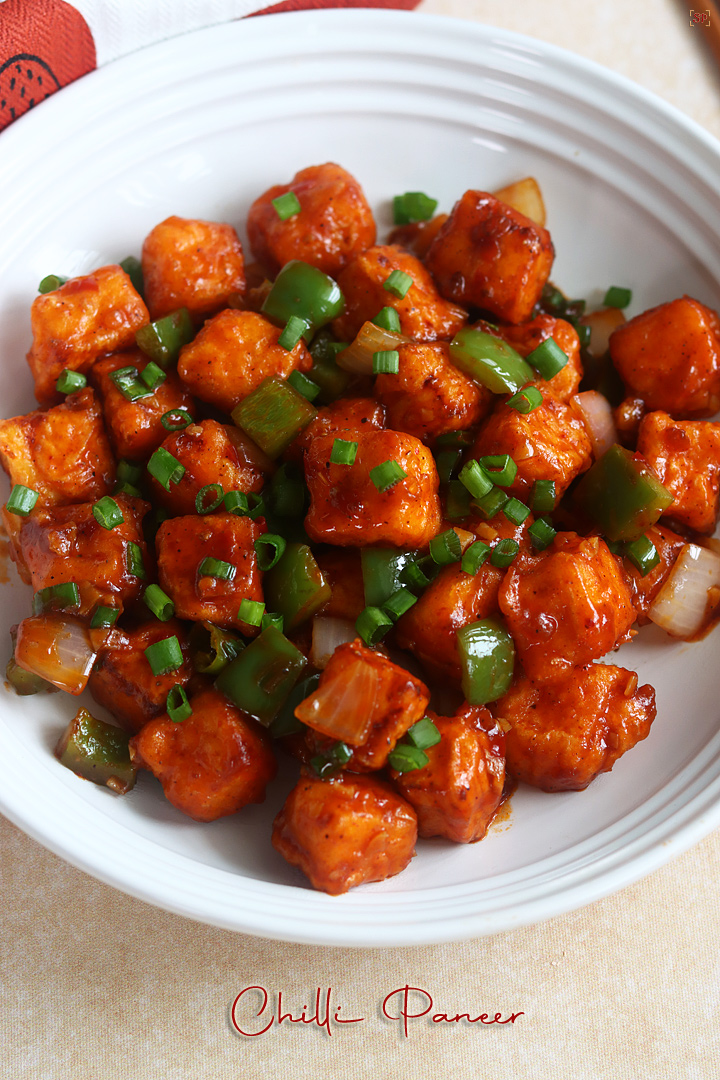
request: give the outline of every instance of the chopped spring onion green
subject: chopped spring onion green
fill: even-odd
[[[490,562],[493,566],[501,568],[506,568],[513,562],[519,551],[519,546],[518,542],[512,539],[507,538],[500,540],[492,550],[490,556]]]
[[[249,493],[233,490],[224,495],[224,506],[226,510],[236,516],[246,516],[253,520],[265,514],[265,505],[263,497],[255,493]]]
[[[166,701],[166,712],[171,721],[178,723],[182,722],[190,717],[193,711],[184,688],[181,684],[176,684],[168,693]]]
[[[144,564],[142,550],[137,543],[131,541],[127,543],[126,554],[127,567],[128,573],[145,581],[147,575]]]
[[[371,469],[369,475],[374,485],[379,492],[383,493],[387,491],[408,475],[394,459],[390,459]]]
[[[531,513],[530,508],[519,500],[513,497],[508,500],[503,507],[503,513],[514,525],[521,525]]]
[[[540,551],[545,550],[553,541],[556,535],[556,531],[545,518],[540,517],[528,528],[528,534],[530,537],[533,548]]]
[[[360,614],[356,621],[356,630],[367,646],[374,646],[381,640],[393,625],[393,620],[380,608],[368,605]]]
[[[283,194],[271,200],[272,205],[281,221],[285,221],[301,212],[301,205],[297,196],[294,191],[288,191]]]
[[[471,458],[463,467],[458,476],[459,480],[471,495],[475,498],[481,498],[489,493],[493,487],[493,482],[477,460]]]
[[[437,572],[437,565],[430,560],[416,560],[414,559],[406,564],[402,571],[402,578],[410,588],[420,590],[425,588],[433,581],[434,572]]]
[[[226,561],[207,556],[203,558],[198,567],[198,577],[211,577],[220,580],[231,582],[235,577],[237,570],[235,565]]]
[[[68,278],[53,274],[50,274],[43,278],[38,285],[38,292],[41,294],[45,294],[54,291],[67,282]]]
[[[461,560],[462,550],[460,538],[454,529],[449,529],[431,539],[429,546],[429,553],[433,561],[440,566],[448,565]]]
[[[436,438],[436,445],[439,447],[455,448],[460,449],[469,447],[474,442],[474,434],[469,430],[464,430],[460,429],[444,433]]]
[[[380,311],[371,321],[375,325],[388,331],[398,333],[401,331],[401,325],[400,316],[395,308],[388,306],[384,306]]]
[[[517,475],[517,465],[509,455],[492,455],[481,457],[479,463],[495,485],[503,487],[508,487],[512,485]]]
[[[382,608],[391,618],[395,622],[413,606],[417,601],[417,597],[407,588],[401,587],[386,600]]]
[[[139,348],[162,368],[167,368],[177,360],[182,347],[192,341],[195,335],[195,329],[190,314],[186,308],[182,308],[142,327],[136,332],[135,339]]]
[[[399,354],[397,350],[382,350],[373,353],[373,374],[398,374],[400,369],[399,360]]]
[[[284,328],[278,338],[277,344],[282,348],[289,352],[293,350],[309,328],[307,321],[295,315],[291,315],[287,321]]]
[[[478,540],[471,544],[464,553],[461,560],[461,569],[466,573],[473,576],[478,572],[480,568],[487,560],[491,552],[490,546],[482,541]]]
[[[195,508],[198,514],[203,515],[208,514],[217,509],[224,500],[225,494],[220,484],[215,483],[204,485],[198,492],[195,499]]]
[[[426,753],[421,749],[415,746],[410,746],[402,744],[398,744],[388,756],[388,763],[397,773],[403,773],[417,770],[424,767],[428,763],[429,759]]]
[[[286,541],[281,535],[270,533],[266,533],[254,540],[254,549],[256,553],[258,567],[262,571],[267,571],[273,568],[280,560],[286,549]]]
[[[174,614],[175,608],[174,603],[170,597],[163,591],[159,585],[151,582],[146,588],[143,594],[143,599],[146,605],[153,614],[161,621],[168,621]]]
[[[548,337],[535,349],[527,357],[527,362],[546,380],[550,380],[568,364],[568,356],[552,337]]]
[[[142,465],[133,463],[122,458],[118,463],[116,473],[118,481],[128,483],[135,486],[141,481],[143,470]]]
[[[181,647],[177,636],[173,635],[152,644],[146,648],[144,652],[154,676],[164,675],[181,667],[183,663],[183,656]]]
[[[53,610],[68,611],[80,606],[80,595],[78,586],[74,581],[65,583],[59,583],[42,589],[34,594],[32,607],[34,616]]]
[[[526,416],[537,408],[543,403],[543,397],[541,392],[535,386],[527,386],[516,393],[506,402],[507,406]]]
[[[413,277],[398,269],[394,269],[383,284],[383,288],[387,291],[391,293],[399,299],[403,299],[413,284]]]
[[[104,496],[93,505],[92,512],[95,519],[103,528],[109,531],[123,523],[125,519],[116,501],[111,496]]]
[[[321,393],[321,387],[315,382],[298,370],[293,370],[288,377],[288,381],[294,388],[299,393],[312,403]]]
[[[142,494],[139,488],[127,482],[117,482],[113,490],[113,495],[117,495],[122,494],[138,498],[142,497]]]
[[[150,396],[151,392],[140,377],[137,368],[132,365],[110,372],[110,379],[125,399],[131,402]]]
[[[330,457],[331,463],[335,464],[352,465],[356,458],[358,447],[358,442],[336,438],[334,441]]]
[[[263,614],[261,624],[261,630],[265,630],[268,626],[272,626],[281,632],[284,630],[284,617],[280,614],[266,612]]]
[[[121,612],[121,608],[102,605],[98,605],[92,615],[90,622],[90,629],[109,628],[115,624]]]
[[[439,201],[421,192],[407,192],[403,194],[394,196],[393,203],[394,225],[404,225],[429,220],[433,216]]]
[[[254,627],[260,627],[262,623],[262,619],[265,612],[265,602],[255,601],[245,597],[241,602],[238,612],[238,620]]]
[[[193,418],[185,408],[180,407],[167,411],[161,418],[161,423],[164,429],[171,432],[182,430],[194,423]]]
[[[10,512],[19,516],[26,516],[34,509],[39,497],[39,493],[33,489],[20,484],[15,484],[12,489],[5,508]]]
[[[549,480],[536,480],[533,485],[531,496],[531,509],[534,514],[542,514],[551,512],[555,506],[556,496],[556,488],[555,481]]]
[[[170,491],[170,483],[178,484],[185,474],[185,468],[172,454],[160,446],[149,459],[147,466],[149,472],[166,491]]]
[[[603,303],[605,307],[624,308],[630,304],[632,299],[632,291],[628,288],[615,286],[611,286],[607,291],[604,298]]]
[[[439,478],[441,483],[445,484],[449,483],[455,470],[461,459],[461,451],[458,449],[442,450],[435,455],[435,462]]]
[[[638,538],[624,544],[623,553],[644,577],[660,563],[660,555],[652,541],[644,534]]]
[[[473,508],[478,512],[483,519],[490,520],[498,514],[508,500],[508,497],[502,489],[494,486],[488,494],[474,500],[472,504]]]
[[[80,372],[65,368],[61,373],[56,382],[56,390],[60,393],[69,394],[82,389],[87,385],[87,377]]]
[[[417,748],[423,750],[427,749],[435,745],[441,741],[441,734],[437,727],[430,717],[425,716],[410,727],[406,733],[405,737]]]
[[[155,361],[150,360],[139,374],[140,378],[152,392],[167,379],[167,374]]]

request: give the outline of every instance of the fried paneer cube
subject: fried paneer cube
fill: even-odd
[[[163,621],[152,619],[128,630],[115,630],[98,652],[98,657],[89,678],[89,689],[96,702],[103,706],[130,732],[137,733],[146,723],[166,713],[168,693],[177,685],[187,687],[194,674],[189,645],[184,627],[176,618]],[[173,636],[177,638],[184,659],[180,667],[161,675],[154,675],[145,653],[148,647]]]
[[[659,563],[646,574],[642,574],[626,556],[622,558],[622,566],[629,589],[632,604],[636,611],[639,625],[648,623],[647,612],[669,575],[685,543],[685,539],[665,526],[657,523],[644,530],[644,534],[653,544],[659,556]]]
[[[665,411],[647,413],[640,423],[637,449],[651,466],[664,486],[673,495],[673,502],[664,515],[701,533],[712,533],[717,523],[720,500],[720,424],[707,421],[676,421]]]
[[[482,427],[473,449],[473,457],[509,455],[517,466],[517,474],[507,492],[527,501],[535,480],[549,480],[555,482],[556,504],[573,479],[590,468],[593,461],[592,444],[583,422],[574,410],[545,390],[543,394],[543,403],[525,415],[500,400]]]
[[[306,480],[311,496],[310,510],[305,520],[305,527],[312,541],[330,543],[342,546],[384,543],[399,547],[423,547],[440,529],[441,509],[438,497],[439,479],[432,454],[420,441],[409,435],[392,431],[371,430],[354,434],[358,447],[353,465],[333,464],[330,460],[335,436],[331,434],[314,439],[305,455]],[[382,491],[389,471],[396,482]]]
[[[272,844],[286,861],[302,870],[315,889],[334,895],[339,895],[360,884],[383,880],[399,873],[407,867],[415,853],[417,822],[415,811],[389,784],[371,776],[342,774],[324,781],[309,775],[303,776],[288,797],[273,826]]]
[[[453,717],[441,717],[432,712],[427,713],[440,732],[440,742],[424,750],[429,760],[423,767],[400,774],[392,772],[395,784],[402,795],[415,809],[418,819],[418,836],[423,837],[439,836],[458,843],[471,843],[482,839],[502,799],[505,771],[504,736],[487,708],[465,704]]]
[[[47,587],[66,582],[77,582],[80,595],[78,614],[87,615],[98,605],[122,608],[140,595],[144,583],[133,571],[128,555],[128,543],[139,545],[147,566],[147,553],[142,531],[142,517],[151,507],[141,499],[118,494],[115,502],[124,520],[109,530],[102,526],[93,513],[94,504],[90,502],[37,510],[25,519],[20,529],[19,540],[22,557],[31,574],[32,587],[37,592]]]
[[[207,621],[225,628],[237,628],[250,636],[258,630],[238,619],[238,612],[242,599],[263,603],[261,576],[253,543],[261,534],[260,526],[248,518],[225,513],[205,515],[192,515],[172,518],[162,523],[156,537],[159,584],[174,602],[177,617],[194,621]],[[205,558],[217,559],[233,568],[229,580],[201,571]]]
[[[194,340],[181,350],[178,366],[179,376],[196,397],[228,413],[269,376],[285,378],[294,370],[308,372],[312,365],[312,358],[302,338],[292,350],[287,350],[277,343],[282,331],[259,313],[226,309],[206,322]]]
[[[92,381],[102,397],[104,419],[111,444],[117,458],[133,461],[145,461],[168,435],[168,430],[163,426],[162,419],[167,412],[181,408],[193,415],[194,409],[193,398],[174,372],[170,370],[162,382],[145,396],[132,401],[123,395],[111,377],[113,373],[124,368],[134,367],[140,374],[150,361],[139,349],[100,358],[92,369]]]
[[[598,537],[583,538],[572,532],[557,533],[551,546],[540,556],[518,560],[508,570],[499,592],[499,604],[526,672],[533,679],[553,679],[604,655],[627,639],[635,614],[627,584],[618,562],[612,555],[605,542]]]
[[[230,491],[257,492],[263,487],[265,475],[272,467],[260,450],[236,427],[208,419],[167,436],[161,447],[172,455],[185,470],[178,483],[170,481],[168,489],[152,477],[151,484],[154,499],[176,516],[196,513],[196,498],[201,489],[208,485],[219,484],[226,493]]]
[[[677,419],[710,417],[720,408],[720,320],[716,312],[688,296],[652,308],[621,325],[610,337],[610,352],[613,363],[624,382],[629,396],[641,398],[649,411],[664,410]]]
[[[375,388],[377,396],[386,408],[389,426],[395,430],[406,432],[428,442],[445,433],[475,426],[490,410],[495,396],[491,392],[465,375],[449,360],[449,346],[445,341],[427,344],[408,343],[399,346],[399,372],[395,374],[381,374],[376,377]]]
[[[546,340],[551,337],[566,354],[569,362],[548,381],[538,377],[532,382],[542,392],[548,391],[560,401],[567,402],[578,390],[583,374],[580,352],[580,343],[578,333],[568,321],[543,313],[523,325],[503,327],[499,333],[521,356],[526,357]]]
[[[47,405],[62,400],[56,389],[57,378],[65,368],[86,374],[100,355],[126,349],[135,345],[135,332],[149,321],[148,309],[121,266],[109,265],[84,276],[71,279],[57,289],[37,297],[30,308],[33,340],[27,359],[35,381],[35,393],[39,403]]]
[[[146,300],[152,319],[157,319],[185,307],[193,317],[198,319],[221,310],[234,294],[245,292],[244,261],[242,247],[235,230],[228,224],[171,216],[153,228],[144,241],[141,259]]]
[[[321,676],[316,691],[296,706],[295,715],[317,735],[310,741],[320,754],[337,740],[346,743],[353,753],[346,768],[360,772],[383,768],[396,744],[413,724],[424,716],[430,697],[427,687],[418,679],[380,653],[366,647],[360,639],[336,647]]]
[[[443,299],[424,265],[413,255],[397,245],[381,245],[370,248],[351,261],[339,275],[337,280],[345,298],[345,310],[333,323],[333,330],[338,340],[351,342],[366,321],[371,320],[386,306],[394,307],[399,315],[402,333],[416,341],[425,342],[451,338],[466,323],[467,315],[464,309]],[[398,270],[412,278],[412,283],[402,299],[384,287],[392,272]]]
[[[191,697],[192,714],[180,723],[175,723],[166,715],[150,721],[130,741],[131,761],[140,767],[149,769],[159,779],[166,797],[171,804],[196,821],[207,822],[235,813],[248,804],[264,802],[266,786],[274,778],[277,766],[270,737],[264,728],[236,707],[215,689],[207,689]]]
[[[318,437],[332,434],[347,441],[353,441],[355,432],[360,434],[369,429],[380,430],[385,427],[385,408],[373,398],[359,397],[357,398],[342,398],[318,409],[315,417],[293,442],[286,453],[289,458],[297,458],[302,451],[307,450],[313,441]]]
[[[549,277],[554,257],[552,242],[548,231],[490,193],[470,189],[458,201],[430,247],[425,262],[443,296],[453,302],[486,310],[510,323],[522,323],[529,319]]]
[[[656,714],[654,689],[650,685],[638,686],[637,674],[620,667],[600,664],[590,664],[570,669],[561,679],[550,682],[533,682],[522,672],[514,681],[508,693],[493,705],[493,711],[509,725],[505,741],[507,771],[516,778],[548,792],[583,790],[600,773],[609,772],[621,755],[647,736]]]
[[[334,278],[352,258],[375,243],[376,229],[374,218],[361,187],[351,174],[332,162],[299,170],[289,184],[274,185],[251,205],[247,222],[247,231],[253,255],[272,278],[286,262],[297,259],[312,265]],[[300,209],[283,220],[272,201],[289,193],[294,194]]]

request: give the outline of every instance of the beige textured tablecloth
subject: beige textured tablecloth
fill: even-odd
[[[644,881],[584,910],[533,928],[461,944],[385,951],[331,950],[265,942],[197,925],[121,895],[72,868],[0,819],[1,929],[0,1077],[22,1080],[115,1080],[291,1077],[298,1080],[431,1077],[443,1080],[714,1080],[720,1076],[720,833]],[[720,137],[720,80],[702,50],[701,29],[690,29],[686,6],[667,0],[589,4],[517,0],[511,5],[481,0],[424,0],[419,10],[481,21],[549,40],[617,70],[664,97]],[[251,983],[284,990],[285,1004],[297,1012],[329,987],[344,1016],[366,1018],[329,1034],[317,1026],[285,1025],[252,1039],[232,1033],[229,1005]],[[513,1024],[490,1026],[415,1022],[406,1040],[400,1026],[379,1017],[384,995],[407,983],[427,990],[439,1011],[522,1013]]]

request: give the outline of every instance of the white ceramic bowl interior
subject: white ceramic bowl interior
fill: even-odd
[[[447,211],[467,187],[492,190],[531,173],[542,186],[557,257],[552,280],[568,293],[597,301],[610,283],[633,287],[632,314],[685,293],[720,308],[720,205],[715,187],[720,164],[718,145],[691,123],[629,82],[543,43],[459,20],[369,10],[313,12],[251,19],[193,34],[136,53],[80,80],[3,132],[0,213],[0,396],[3,416],[27,412],[35,405],[24,356],[29,344],[29,309],[39,279],[50,272],[72,276],[138,251],[150,227],[171,213],[230,221],[242,232],[247,209],[257,194],[305,166],[329,160],[340,162],[362,182],[384,235],[390,225],[389,200],[398,191],[425,190]],[[23,699],[0,689],[0,808],[29,834],[88,872],[149,902],[208,923],[273,938],[339,945],[420,944],[496,932],[572,909],[621,887],[670,858],[720,823],[720,745],[716,680],[717,633],[690,647],[649,628],[617,657],[658,689],[659,713],[650,736],[582,794],[549,795],[523,788],[512,799],[512,814],[476,846],[423,841],[409,870],[391,880],[336,898],[313,892],[270,846],[271,823],[292,780],[294,765],[285,764],[264,805],[211,825],[197,825],[174,811],[148,773],[125,798],[76,778],[55,761],[51,748],[79,703],[64,694]],[[28,613],[30,594],[10,566],[2,593],[1,633]]]

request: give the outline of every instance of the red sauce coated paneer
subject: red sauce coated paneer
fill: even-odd
[[[649,463],[663,485],[673,495],[673,503],[663,515],[701,533],[712,533],[717,523],[720,498],[720,424],[703,421],[674,421],[668,413],[657,411],[647,414],[641,421],[638,432],[637,450]]]

